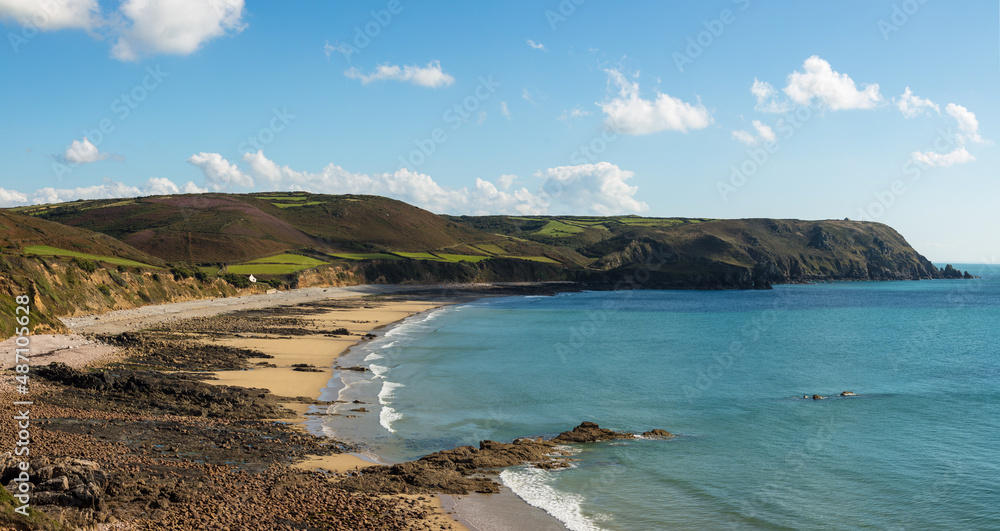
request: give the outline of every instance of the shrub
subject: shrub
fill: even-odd
[[[160,277],[157,273],[153,273],[151,278],[152,278],[153,281],[160,282]]]
[[[234,274],[226,274],[222,276],[225,281],[237,288],[247,288],[250,286],[250,282],[248,278],[240,275]]]
[[[98,288],[98,289],[102,294],[106,296],[110,296],[111,292],[110,288],[106,285],[101,284]]]
[[[71,261],[80,269],[88,273],[94,273],[97,268],[97,263],[93,261],[81,258],[75,257]]]
[[[199,270],[195,272],[194,277],[198,280],[203,282],[207,280],[209,276],[203,271]]]
[[[120,286],[124,287],[128,287],[127,281],[118,273],[114,271],[108,271],[109,276],[114,282]]]

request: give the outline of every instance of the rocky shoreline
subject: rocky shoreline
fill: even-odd
[[[214,383],[206,371],[241,372],[273,365],[263,352],[224,345],[225,338],[246,337],[289,338],[320,333],[349,341],[363,340],[365,334],[336,328],[316,330],[307,317],[313,314],[394,303],[396,296],[379,296],[272,309],[257,309],[206,318],[174,320],[140,332],[103,333],[99,339],[120,349],[104,366],[80,369],[57,363],[32,368],[32,454],[29,471],[32,513],[28,519],[12,513],[18,503],[6,496],[0,503],[0,528],[31,530],[78,529],[229,529],[233,530],[310,529],[352,530],[377,529],[463,529],[433,504],[438,493],[498,492],[500,486],[488,476],[500,468],[521,464],[553,469],[569,464],[559,445],[634,437],[586,423],[551,439],[525,438],[508,443],[484,440],[478,448],[464,447],[441,451],[411,462],[390,466],[375,466],[344,474],[302,469],[301,463],[317,456],[339,456],[358,448],[304,432],[295,422],[303,405],[323,405],[313,398],[280,396],[263,389]],[[19,458],[0,456],[0,479],[9,491],[17,488]],[[17,415],[10,405],[18,399],[11,371],[0,382],[0,396],[5,414]],[[0,438],[16,440],[14,422],[0,423]],[[653,430],[643,436],[670,437],[668,432]],[[414,293],[398,297],[413,300]]]

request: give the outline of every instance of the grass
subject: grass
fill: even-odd
[[[319,201],[311,201],[313,202],[295,203],[278,203],[272,202],[271,204],[279,208],[286,209],[284,208],[301,207],[306,206],[321,205],[326,203]]]
[[[314,266],[295,264],[240,264],[227,267],[226,272],[236,274],[273,275],[278,275],[294,273]]]
[[[464,261],[469,262],[478,262],[485,259],[490,258],[489,256],[473,255],[452,254],[448,254],[438,253],[438,256],[448,261],[453,262],[460,262]]]
[[[289,195],[287,196],[258,196],[255,198],[268,201],[304,201],[308,199],[308,196],[299,196]]]
[[[118,265],[151,269],[162,269],[162,268],[135,261],[117,257],[96,255],[42,245],[31,245],[24,248],[25,254],[31,254],[45,256],[63,256],[81,258]]]
[[[376,259],[399,260],[401,257],[392,254],[376,253],[337,253],[329,255],[335,257],[350,260],[363,260]]]
[[[304,265],[310,267],[321,265],[328,262],[322,261],[314,258],[296,254],[286,253],[281,254],[268,257],[260,258],[246,262],[244,264],[281,264]]]
[[[560,262],[544,256],[507,256],[504,258],[509,258],[525,260],[544,263],[559,264]]]
[[[401,257],[420,260],[434,260],[443,261],[439,257],[427,252],[393,252]]]
[[[565,223],[561,221],[553,220],[534,233],[536,235],[554,237],[559,237],[581,233],[585,231],[585,229],[581,227]]]

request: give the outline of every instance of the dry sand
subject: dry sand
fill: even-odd
[[[32,336],[32,363],[64,362],[77,367],[114,360],[119,354],[111,347],[88,340],[79,334],[86,333],[112,334],[147,328],[164,322],[215,315],[232,311],[277,307],[331,299],[403,292],[428,287],[390,286],[379,285],[338,288],[307,288],[278,293],[165,304],[62,319],[74,334],[66,335]],[[280,396],[317,398],[329,381],[337,358],[358,342],[358,336],[329,337],[317,334],[292,337],[261,336],[215,340],[221,344],[258,350],[274,357],[260,359],[277,366],[243,371],[223,371],[212,373],[216,379],[206,383],[264,388]],[[353,334],[363,334],[424,311],[446,304],[450,301],[405,300],[374,303],[370,308],[332,309],[320,315],[308,317],[320,331],[344,327]],[[309,456],[296,467],[326,470],[336,473],[350,472],[373,464],[351,453],[332,456]],[[438,514],[431,519],[435,529],[469,530],[443,510],[439,497],[427,496],[425,501]],[[285,406],[299,414],[301,423],[308,406],[300,403],[286,403]],[[293,371],[293,364],[308,364],[319,368],[319,372]]]

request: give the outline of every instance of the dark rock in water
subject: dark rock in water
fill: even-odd
[[[675,435],[665,430],[659,429],[655,429],[653,430],[647,431],[642,434],[642,436],[647,438],[652,437],[667,438],[674,437]]]
[[[818,400],[825,399],[826,397],[816,394],[812,395],[812,397],[813,400]]]
[[[838,395],[843,397],[846,396],[857,396],[856,393],[855,393],[851,391],[844,391]]]
[[[347,490],[368,492],[426,494],[433,493],[466,494],[470,492],[491,493],[499,492],[499,485],[488,478],[482,476],[482,472],[523,464],[545,469],[568,468],[569,460],[557,450],[558,444],[594,442],[621,439],[634,439],[635,435],[601,428],[593,422],[584,422],[571,431],[564,432],[549,441],[539,438],[522,438],[506,443],[486,440],[479,443],[479,448],[464,446],[427,455],[417,460],[390,466],[373,466],[343,480],[336,485]],[[673,435],[663,430],[658,429],[645,432],[646,436],[669,437]]]
[[[364,407],[358,407],[360,408],[351,409],[351,411],[358,412],[368,412],[368,410]]]
[[[564,432],[552,439],[552,442],[559,443],[583,443],[622,439],[631,439],[636,437],[632,434],[612,431],[612,430],[601,428],[595,423],[591,422],[584,422],[570,431]]]

